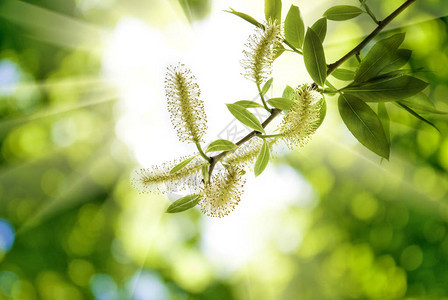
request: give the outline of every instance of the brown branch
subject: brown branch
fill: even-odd
[[[398,8],[382,21],[379,21],[377,27],[359,44],[340,59],[333,63],[328,66],[327,75],[328,76],[333,72],[343,63],[349,58],[354,55],[359,53],[378,33],[403,11],[414,2],[417,0],[408,0]],[[217,162],[227,155],[233,152],[240,146],[252,138],[257,135],[258,131],[252,131],[236,143],[237,148],[230,150],[222,152],[216,155],[211,157],[210,165],[209,170],[209,178],[211,178],[212,173],[215,166]],[[275,118],[281,113],[281,110],[274,108],[269,116],[262,124],[263,128],[264,128]],[[317,87],[317,85],[313,82],[313,86]]]

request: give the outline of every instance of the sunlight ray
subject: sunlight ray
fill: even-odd
[[[103,156],[109,149],[114,136],[110,134],[105,140],[107,140],[101,145],[104,145],[92,155],[79,167],[70,174],[68,182],[71,182],[63,193],[58,197],[47,199],[35,213],[18,228],[17,235],[25,232],[28,230],[37,226],[58,212],[62,211],[79,203],[87,198],[78,194],[74,198],[70,198],[77,192],[84,193],[84,196],[89,193],[84,187],[88,181],[89,177],[89,172],[87,172],[100,162],[99,158]]]
[[[13,0],[5,0],[0,6],[0,16],[7,20],[24,28],[29,36],[38,40],[65,47],[96,52],[97,50],[100,55],[99,42],[108,35],[107,31],[89,23],[70,17],[30,4],[21,1]]]

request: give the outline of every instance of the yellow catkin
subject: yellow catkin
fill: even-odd
[[[200,95],[200,90],[195,77],[188,68],[181,64],[168,67],[165,82],[165,89],[171,121],[177,133],[179,140],[183,142],[185,141],[195,143],[199,143],[206,132],[207,128],[207,120],[203,101],[199,99]]]
[[[243,176],[244,172],[241,168],[231,166],[212,176],[210,183],[206,184],[201,194],[201,199],[199,203],[201,207],[202,212],[208,216],[213,217],[224,217],[234,210],[240,201],[241,196],[243,192],[243,187],[245,183]]]
[[[247,49],[243,51],[244,58],[241,60],[241,64],[244,70],[243,74],[246,78],[255,82],[259,87],[269,77],[272,72],[272,65],[275,58],[276,48],[280,42],[279,35],[281,31],[280,26],[274,22],[269,22],[265,25],[264,29],[257,27],[256,33],[250,36],[246,45]]]
[[[311,137],[315,132],[317,130],[320,118],[320,113],[322,106],[322,95],[308,87],[296,90],[296,96],[293,102],[295,102],[289,111],[284,117],[281,124],[280,131],[283,136],[280,140],[285,141],[289,148],[292,149],[298,145],[301,146],[305,145],[311,138]]]
[[[189,189],[192,192],[196,192],[200,190],[202,182],[202,176],[200,176],[202,167],[208,163],[199,157],[194,159],[185,167],[173,174],[169,174],[171,169],[187,157],[183,157],[171,162],[166,162],[161,165],[148,168],[142,168],[135,171],[132,175],[131,182],[134,188],[142,193],[151,192],[159,193],[168,191],[171,192],[176,192],[180,190],[185,190]]]

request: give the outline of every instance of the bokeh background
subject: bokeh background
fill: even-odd
[[[0,5],[0,299],[335,299],[448,299],[448,127],[446,115],[424,115],[440,128],[441,133],[391,104],[387,104],[391,120],[392,149],[390,161],[383,161],[366,150],[351,136],[338,116],[335,98],[327,97],[328,113],[324,123],[308,146],[293,151],[277,150],[277,157],[256,181],[250,175],[242,202],[231,215],[222,219],[207,218],[196,208],[181,214],[170,215],[163,212],[179,194],[162,195],[140,194],[131,188],[129,177],[134,168],[156,164],[193,152],[194,146],[178,143],[166,111],[163,87],[165,67],[179,61],[185,62],[197,76],[205,100],[209,123],[208,142],[218,137],[233,139],[246,130],[234,123],[223,103],[255,98],[256,88],[242,77],[239,63],[246,39],[253,31],[253,26],[223,11],[231,7],[263,20],[263,1],[179,0],[37,0],[29,1],[1,0]],[[448,111],[448,3],[443,0],[419,1],[389,26],[384,35],[399,31],[408,32],[403,47],[413,49],[412,59],[406,67],[418,70],[417,75],[431,83],[425,91],[438,109]],[[367,15],[348,22],[330,22],[325,48],[328,62],[334,61],[354,46],[374,25]],[[274,87],[269,96],[278,96],[286,84],[293,86],[309,81],[301,57],[285,52],[276,62],[274,69]],[[299,6],[308,27],[335,1],[325,0],[313,1],[283,1],[283,17],[292,3]],[[380,20],[401,4],[402,0],[368,0]],[[359,1],[347,0],[336,3],[357,5]],[[332,83],[337,86],[344,84],[333,78]]]

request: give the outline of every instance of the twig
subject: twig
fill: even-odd
[[[414,2],[417,0],[408,0],[398,8],[382,21],[379,21],[377,27],[360,43],[340,59],[333,63],[328,66],[327,75],[328,76],[333,72],[343,63],[352,56],[358,53],[386,26],[403,11]],[[212,173],[215,166],[217,162],[227,155],[235,151],[239,147],[248,141],[260,132],[254,130],[252,131],[235,144],[238,146],[232,150],[224,151],[214,156],[210,157],[209,177],[211,178]],[[282,110],[274,108],[269,116],[262,124],[263,129],[274,119],[280,114]],[[312,86],[317,88],[317,84],[313,82]]]

